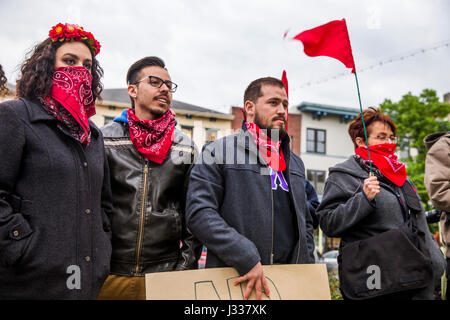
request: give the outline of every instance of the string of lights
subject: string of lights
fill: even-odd
[[[443,42],[437,43],[428,47],[421,48],[397,55],[377,62],[362,68],[357,68],[357,73],[359,73],[376,68],[381,67],[387,64],[392,63],[414,57],[415,56],[420,55],[433,50],[437,50],[446,47],[450,47],[450,40],[448,40]],[[320,84],[337,79],[341,77],[348,76],[352,74],[348,71],[346,71],[329,77],[314,81],[309,81],[293,89],[294,90],[299,89],[310,86]]]

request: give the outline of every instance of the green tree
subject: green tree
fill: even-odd
[[[395,103],[387,98],[380,106],[383,112],[390,115],[397,127],[397,135],[399,139],[398,147],[401,151],[407,148],[414,148],[418,151],[417,156],[400,159],[406,164],[408,177],[412,180],[416,187],[426,210],[430,210],[429,198],[424,183],[424,178],[425,162],[427,150],[423,141],[424,137],[431,133],[450,130],[450,121],[447,120],[450,113],[450,103],[440,102],[435,90],[425,89],[419,96],[414,96],[410,92],[402,97],[400,101]]]

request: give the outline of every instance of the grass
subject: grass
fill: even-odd
[[[330,288],[331,298],[333,300],[343,300],[342,295],[339,289],[339,283],[338,270],[333,270],[328,272],[328,276]]]

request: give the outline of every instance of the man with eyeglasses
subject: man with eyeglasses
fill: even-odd
[[[190,170],[197,154],[195,145],[187,136],[177,129],[175,117],[170,109],[173,94],[178,86],[173,83],[163,61],[157,57],[146,57],[132,64],[127,73],[127,89],[131,102],[131,108],[125,110],[111,123],[102,128],[106,153],[109,164],[113,197],[112,230],[112,251],[110,275],[105,282],[99,295],[98,299],[145,299],[145,273],[193,269],[198,267],[197,263],[201,253],[201,245],[186,228],[184,215],[185,197]]]

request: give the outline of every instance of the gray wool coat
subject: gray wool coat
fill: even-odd
[[[239,130],[238,132],[215,141],[205,146],[191,173],[187,197],[186,212],[187,225],[193,234],[208,247],[206,267],[213,268],[230,266],[236,268],[240,275],[247,274],[259,261],[264,265],[272,264],[274,245],[274,203],[271,185],[270,175],[262,175],[261,172],[269,170],[267,164],[249,138],[247,131]],[[283,152],[286,158],[287,168],[285,172],[288,181],[290,194],[297,218],[298,238],[296,248],[289,264],[314,263],[314,249],[313,222],[308,207],[305,189],[305,170],[302,160],[289,150],[288,141],[282,144]]]
[[[405,196],[401,193],[401,189],[392,184],[388,185],[380,181],[380,193],[376,195],[375,201],[369,201],[363,191],[363,181],[370,176],[367,171],[362,168],[352,155],[345,161],[329,169],[329,176],[326,182],[322,201],[316,211],[319,218],[321,228],[328,237],[341,237],[341,246],[345,246],[346,243],[364,239],[401,226],[404,222],[401,205],[396,194],[406,203]],[[417,214],[418,228],[426,233],[426,244],[431,256],[435,281],[419,293],[415,298],[420,299],[432,299],[434,286],[439,280],[444,271],[445,261],[442,253],[439,249],[429,230],[423,208],[420,204],[422,210]]]

